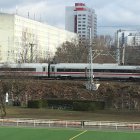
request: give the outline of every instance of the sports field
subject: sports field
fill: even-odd
[[[94,131],[84,130],[66,129],[67,130],[61,129],[55,129],[37,128],[18,128],[0,127],[0,140],[140,140],[140,133],[136,132],[135,133],[129,132],[104,132]]]

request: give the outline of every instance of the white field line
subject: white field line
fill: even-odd
[[[87,130],[84,131],[71,138],[68,140],[72,140],[81,135],[87,132]]]

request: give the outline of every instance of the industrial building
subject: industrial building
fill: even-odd
[[[74,33],[48,25],[28,18],[22,17],[16,14],[14,14],[0,13],[0,63],[11,62],[9,63],[16,62],[38,62],[41,60],[48,60],[48,59],[53,57],[56,51],[57,47],[58,47],[63,43],[66,41],[70,41],[74,38],[77,38],[77,35]]]

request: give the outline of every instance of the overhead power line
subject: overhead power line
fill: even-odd
[[[109,28],[107,27],[114,28],[121,28],[134,27],[132,28],[136,27],[140,27],[140,25],[99,25],[96,27],[101,28]]]

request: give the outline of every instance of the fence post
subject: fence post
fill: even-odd
[[[116,130],[118,130],[118,127],[116,122]]]
[[[5,119],[2,119],[2,127],[4,122],[3,120]]]
[[[17,126],[19,126],[18,122],[18,118],[17,121]]]
[[[34,128],[36,125],[36,123],[34,119]]]
[[[81,121],[81,126],[83,129],[84,125],[84,121]]]
[[[133,132],[135,129],[134,123],[132,129],[133,127]]]
[[[50,126],[50,119],[49,121],[49,128]]]
[[[101,121],[99,126],[100,130],[102,128],[101,125],[102,127]]]

